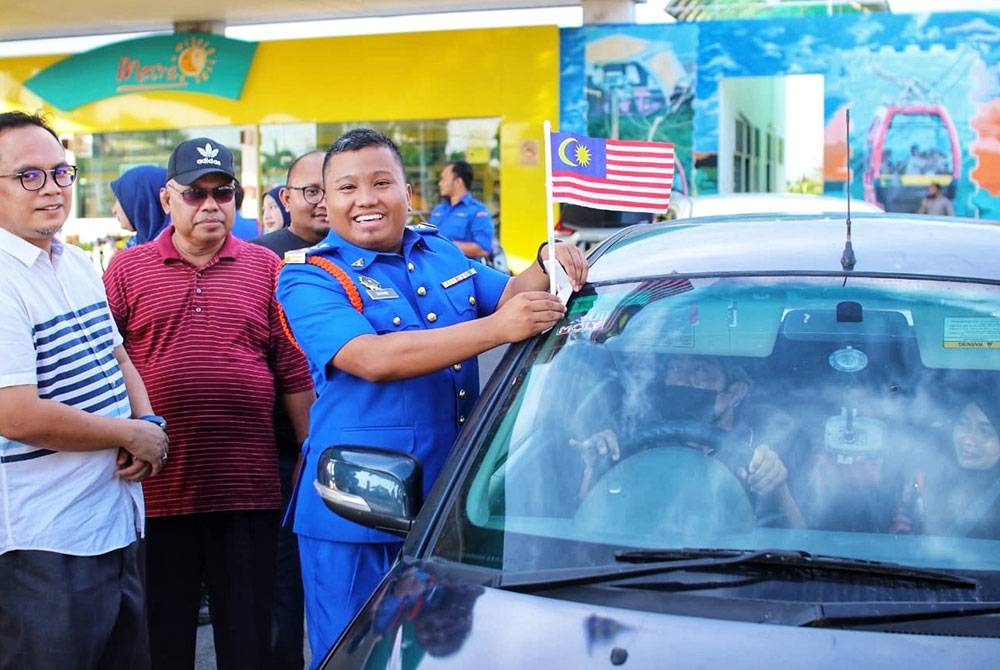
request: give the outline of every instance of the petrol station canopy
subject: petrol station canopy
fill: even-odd
[[[282,22],[309,21],[465,11],[575,6],[633,4],[636,0],[326,0],[174,0],[168,3],[126,2],[119,0],[95,0],[61,3],[56,7],[47,3],[26,3],[13,0],[0,0],[0,41],[136,32],[173,31],[180,24],[215,24],[221,26],[232,26]]]

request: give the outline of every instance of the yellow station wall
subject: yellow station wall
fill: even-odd
[[[500,117],[500,160],[502,236],[513,269],[520,270],[533,260],[537,243],[544,237],[546,220],[544,166],[541,150],[543,120],[558,121],[559,34],[556,26],[544,26],[259,42],[241,98],[237,101],[206,95],[164,91],[137,93],[96,101],[67,113],[51,107],[20,83],[66,56],[0,58],[0,106],[7,109],[43,110],[59,133],[101,132],[283,123],[373,121]],[[522,143],[535,141],[537,162],[522,158]],[[83,87],[87,82],[68,82]]]

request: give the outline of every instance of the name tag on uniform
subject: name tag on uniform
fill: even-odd
[[[394,289],[381,287],[382,288],[368,289],[366,290],[367,294],[374,300],[391,299],[398,298],[398,295]]]
[[[382,287],[378,281],[368,276],[359,275],[359,281],[366,289],[367,294],[374,300],[391,299],[399,297],[394,289],[390,288]]]
[[[464,272],[440,283],[443,288],[448,288],[477,274],[476,269],[470,268]]]

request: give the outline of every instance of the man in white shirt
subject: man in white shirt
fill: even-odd
[[[41,117],[14,112],[0,114],[0,352],[0,498],[0,668],[144,668],[150,665],[139,541],[145,524],[141,480],[159,471],[167,461],[167,440],[162,420],[154,415],[143,383],[123,348],[101,282],[83,251],[55,239],[69,213],[76,167],[67,164],[63,145]]]
[[[954,216],[955,213],[952,201],[944,194],[939,184],[931,182],[928,186],[926,197],[923,198],[917,212],[919,214],[926,214],[936,216]]]

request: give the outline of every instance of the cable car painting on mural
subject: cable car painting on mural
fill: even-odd
[[[866,139],[866,163],[863,175],[865,201],[877,204],[887,211],[915,213],[930,183],[937,183],[948,198],[954,199],[958,182],[961,177],[961,154],[957,131],[945,107],[937,101],[932,89],[921,82],[908,82],[900,99],[893,103],[879,106],[875,111]]]

